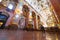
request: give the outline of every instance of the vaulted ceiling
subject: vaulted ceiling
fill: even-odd
[[[60,21],[60,0],[50,0],[54,8],[59,19]]]

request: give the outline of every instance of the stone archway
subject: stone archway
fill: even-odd
[[[1,28],[5,28],[5,27],[7,24],[8,18],[11,16],[8,14],[9,13],[4,11],[0,13],[0,20],[1,18],[0,22],[4,23],[1,25],[0,26]]]

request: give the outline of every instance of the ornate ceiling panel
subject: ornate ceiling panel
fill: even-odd
[[[51,17],[53,9],[52,11],[51,9],[50,6],[51,8],[50,0],[24,0],[27,2],[40,14],[43,18],[41,18],[41,20],[44,24],[45,27],[49,25],[47,25],[47,20],[49,20],[50,21],[51,20],[51,22],[50,24],[52,23],[54,18],[53,19],[47,19],[50,17]],[[53,25],[51,25],[51,26],[52,26]]]

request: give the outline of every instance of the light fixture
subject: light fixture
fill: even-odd
[[[1,3],[3,1],[1,0],[0,0]]]
[[[13,9],[13,5],[11,4],[9,4],[8,7],[9,9]]]
[[[19,16],[20,15],[16,14],[15,17],[18,18]]]
[[[2,26],[3,22],[0,22],[0,28]]]

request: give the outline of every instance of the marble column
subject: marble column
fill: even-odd
[[[40,23],[40,17],[38,16],[37,15],[38,25],[37,29],[39,29],[41,24]]]
[[[23,10],[22,8],[23,14],[23,15],[25,18],[25,28],[28,28],[29,20],[29,9],[27,5],[23,5]]]
[[[32,11],[32,15],[34,24],[34,29],[37,29],[36,20],[36,16],[35,12]]]

